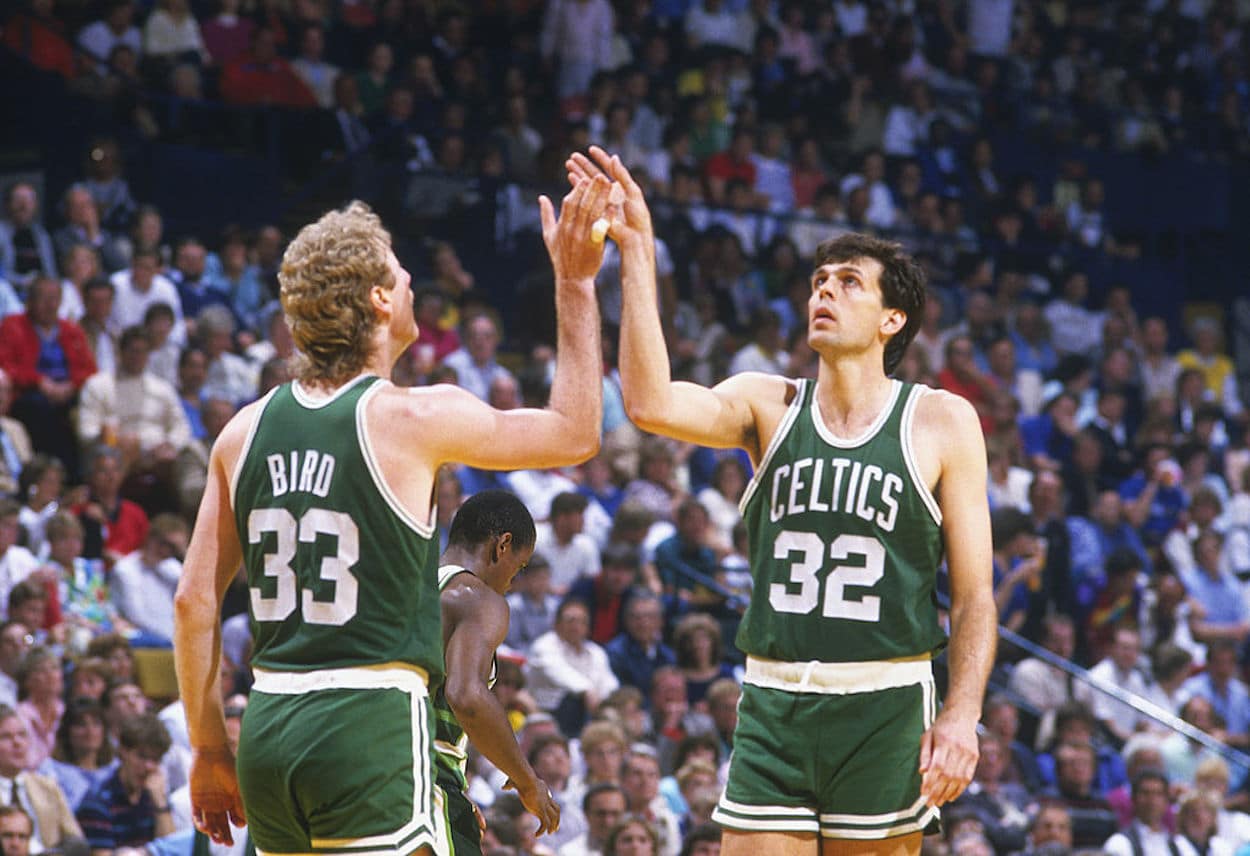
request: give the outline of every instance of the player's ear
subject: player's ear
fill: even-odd
[[[392,290],[383,287],[379,285],[375,285],[370,290],[370,302],[375,312],[384,317],[389,315],[391,311],[392,301]]]
[[[494,545],[492,551],[493,554],[492,559],[496,562],[501,561],[506,554],[512,550],[512,532],[504,532],[495,539]]]
[[[896,308],[886,307],[883,312],[883,317],[881,327],[881,332],[889,337],[900,333],[906,325],[907,321],[907,314],[901,310]]]

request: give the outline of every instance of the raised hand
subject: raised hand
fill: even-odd
[[[618,156],[609,154],[598,146],[591,146],[589,157],[580,153],[574,153],[566,162],[570,182],[574,183],[605,175],[624,191],[623,202],[608,206],[606,215],[609,222],[608,235],[623,248],[635,242],[651,248],[654,241],[654,233],[650,213],[641,189],[634,180]]]
[[[543,237],[556,274],[557,283],[572,280],[593,280],[602,263],[604,244],[592,240],[592,224],[603,215],[607,207],[611,184],[604,175],[594,175],[574,182],[571,191],[564,197],[558,219],[550,199],[544,195],[539,198]]]

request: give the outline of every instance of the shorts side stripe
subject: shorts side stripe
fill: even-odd
[[[820,814],[821,824],[838,825],[868,826],[890,824],[901,820],[914,819],[922,810],[926,806],[922,795],[910,806],[902,810],[873,815],[835,814]]]
[[[736,817],[723,813],[719,807],[713,811],[712,820],[724,827],[730,829],[749,831],[806,832],[815,833],[821,832],[818,822],[814,819],[793,818],[789,819],[767,819],[757,818],[745,819]]]

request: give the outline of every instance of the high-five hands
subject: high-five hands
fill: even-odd
[[[604,217],[607,222],[605,234],[613,239],[623,249],[635,243],[647,248],[653,247],[654,235],[650,213],[641,189],[617,155],[610,155],[598,146],[591,146],[588,156],[575,152],[566,161],[569,183],[574,186],[597,177],[607,176],[613,183]]]
[[[602,241],[596,243],[592,238],[592,224],[605,214],[611,189],[611,182],[603,175],[588,176],[572,182],[572,189],[563,199],[558,219],[550,199],[544,195],[539,197],[539,203],[543,237],[555,271],[557,282],[593,280],[602,263],[604,247]]]

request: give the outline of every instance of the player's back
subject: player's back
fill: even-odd
[[[400,504],[386,483],[365,432],[365,413],[370,397],[384,386],[377,377],[366,376],[344,385],[327,399],[313,399],[295,383],[278,387],[260,404],[231,483],[232,501],[247,573],[254,640],[253,665],[273,671],[302,671],[393,663],[417,665],[434,677],[442,672],[440,609],[436,584],[437,538],[431,521],[417,521]]]
[[[755,579],[750,607],[739,630],[738,645],[747,654],[782,661],[862,662],[925,656],[945,644],[935,602],[936,571],[942,555],[940,509],[919,475],[910,436],[915,404],[926,388],[894,381],[891,397],[874,424],[858,438],[843,440],[829,433],[815,404],[815,381],[804,381],[740,504],[749,530],[751,568]]]

